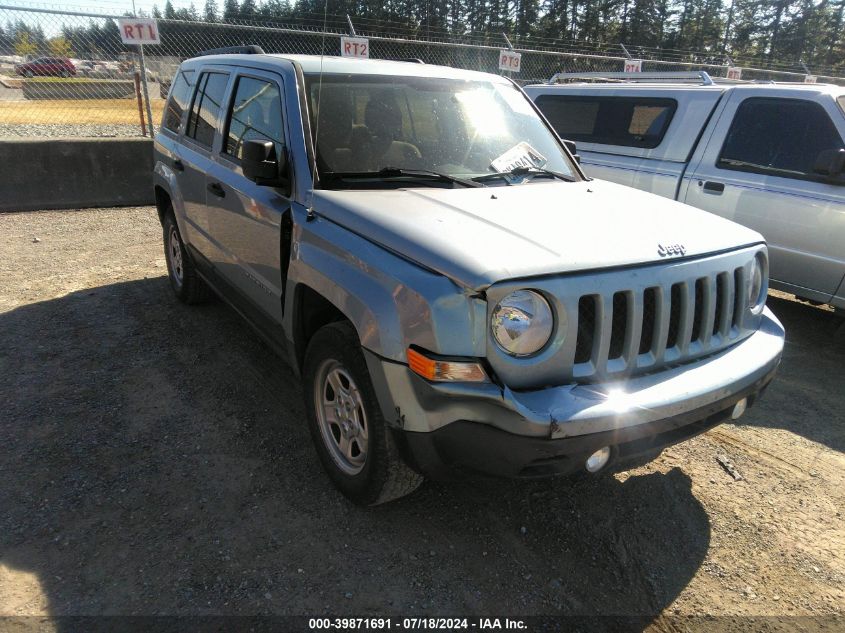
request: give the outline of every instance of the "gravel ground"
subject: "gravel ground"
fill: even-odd
[[[133,125],[117,124],[0,124],[0,138],[18,138],[22,137],[31,138],[48,137],[52,138],[61,137],[136,137],[141,135],[139,122]]]
[[[136,208],[0,215],[0,485],[0,615],[38,616],[148,614],[208,615],[299,614],[373,615],[468,614],[642,615],[649,630],[690,631],[693,616],[712,615],[697,630],[814,630],[842,630],[845,599],[845,390],[845,331],[832,312],[772,296],[769,303],[787,327],[788,340],[782,369],[762,400],[743,419],[672,448],[648,466],[609,477],[517,482],[500,480],[427,485],[403,500],[371,509],[354,508],[335,492],[322,472],[305,428],[300,384],[239,318],[221,302],[190,309],[170,296],[154,209]],[[719,466],[716,456],[726,455],[743,477],[738,482]]]

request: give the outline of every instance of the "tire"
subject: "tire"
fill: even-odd
[[[337,488],[354,503],[361,505],[378,505],[409,494],[422,484],[423,477],[414,471],[402,460],[392,434],[381,413],[355,330],[349,322],[337,322],[323,327],[315,333],[307,348],[303,372],[306,411],[311,435],[323,466]],[[346,449],[341,448],[345,437]]]
[[[24,77],[27,78],[32,78],[35,76],[34,75],[33,71],[29,70],[25,70],[27,71],[24,71]]]
[[[209,300],[212,294],[209,288],[198,274],[194,264],[184,245],[171,207],[165,211],[163,222],[163,237],[165,256],[170,284],[173,291],[177,298],[184,303],[191,305],[205,302]]]
[[[69,71],[65,70],[62,70],[60,73],[60,77],[64,78],[68,78],[70,75]]]

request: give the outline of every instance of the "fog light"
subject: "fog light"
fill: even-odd
[[[731,414],[731,419],[736,420],[742,416],[745,412],[747,408],[747,398],[744,398],[739,401],[735,405]]]
[[[593,473],[597,472],[605,466],[609,460],[611,453],[610,447],[603,447],[589,456],[586,461],[585,466],[587,471]]]

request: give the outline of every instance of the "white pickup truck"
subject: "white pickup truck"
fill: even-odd
[[[845,185],[845,87],[817,84],[716,83],[704,73],[696,73],[694,83],[686,83],[692,74],[641,74],[635,79],[624,73],[606,73],[598,77],[558,74],[547,84],[524,87],[561,137],[576,142],[587,174],[675,199],[738,222],[763,233],[769,245],[771,286],[815,303],[832,304],[838,311],[845,310]]]

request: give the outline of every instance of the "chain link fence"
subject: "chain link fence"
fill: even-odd
[[[114,14],[26,8],[0,4],[0,137],[93,136],[134,136],[146,134],[148,111],[152,116],[152,124],[158,126],[169,85],[181,60],[208,49],[256,43],[269,53],[340,54],[340,30],[316,30],[263,23],[210,23],[198,21],[158,20],[161,45],[145,46],[146,76],[141,77],[138,50],[121,42]],[[370,39],[370,57],[384,59],[418,59],[427,63],[499,73],[499,51],[507,46],[503,36],[500,43],[473,35],[458,41],[447,38],[416,39],[387,36],[364,25],[357,33]],[[521,71],[513,77],[522,84],[544,82],[559,72],[622,72],[627,56],[579,50],[569,44],[568,50],[536,47],[517,42],[514,50],[521,53]],[[642,59],[642,71],[705,71],[714,77],[726,77],[728,65],[694,54],[638,49],[631,52]],[[742,80],[804,81],[806,73],[772,69],[742,67]],[[817,75],[817,81],[845,85],[845,78]],[[143,80],[147,82],[148,103],[144,103]]]

